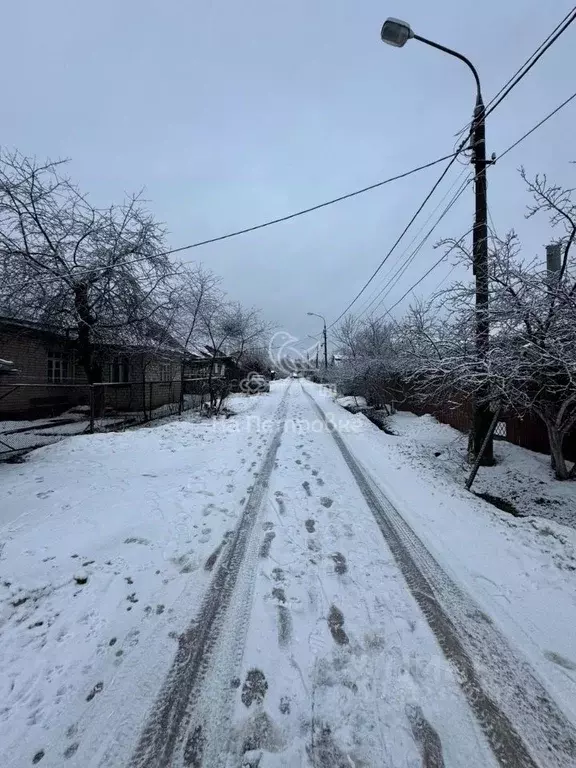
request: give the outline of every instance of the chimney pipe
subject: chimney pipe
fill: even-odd
[[[561,243],[546,245],[546,259],[549,276],[557,275],[560,271],[561,267]]]

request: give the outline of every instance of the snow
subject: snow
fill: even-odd
[[[93,717],[96,725],[92,742],[86,733],[83,740],[99,755],[109,713],[121,702],[128,701],[135,736],[150,702],[140,690],[158,688],[176,647],[175,637],[182,631],[210,578],[203,565],[237,519],[252,476],[249,465],[258,459],[255,449],[246,445],[246,425],[235,419],[181,421],[127,432],[79,436],[33,452],[22,465],[0,465],[3,500],[0,511],[2,552],[0,587],[1,662],[0,765],[9,768],[29,764],[38,750],[46,751],[42,765],[61,766],[64,747],[76,741],[65,734],[88,729]],[[276,398],[256,397],[263,417],[272,412]],[[74,579],[83,570],[89,579],[79,586]],[[102,690],[88,702],[91,690],[102,682]]]
[[[88,433],[90,424],[83,407],[78,407],[64,413],[61,417],[31,420],[9,421],[0,421],[0,458],[8,458],[16,451],[24,451],[31,448],[54,443],[61,438]],[[94,432],[100,432],[144,423],[149,427],[149,422],[144,422],[144,415],[141,410],[131,412],[120,412],[113,415],[94,418]],[[172,420],[178,409],[178,403],[171,403],[157,407],[151,413],[151,421],[156,424],[162,424]],[[195,396],[185,395],[186,406],[193,409]]]
[[[576,530],[538,517],[513,518],[465,491],[442,458],[432,456],[440,439],[443,454],[453,450],[454,435],[432,420],[399,413],[393,420],[398,436],[385,435],[363,416],[345,411],[324,387],[292,380],[272,382],[270,394],[232,396],[226,405],[234,415],[208,419],[193,413],[126,432],[76,436],[32,452],[22,465],[0,465],[3,502],[0,512],[0,643],[0,766],[21,768],[42,751],[41,768],[117,768],[128,765],[179,647],[184,643],[243,512],[253,499],[260,475],[271,474],[262,502],[254,507],[255,522],[225,619],[207,653],[204,684],[194,689],[193,712],[213,735],[203,764],[214,765],[209,754],[247,749],[261,768],[365,766],[402,768],[422,765],[421,722],[440,740],[446,767],[496,768],[497,762],[427,621],[412,594],[336,444],[304,392],[310,392],[334,422],[343,439],[447,571],[468,590],[526,656],[569,714],[576,718],[576,569]]]
[[[473,490],[476,494],[487,493],[512,504],[518,516],[524,517],[534,515],[576,528],[576,483],[556,481],[550,466],[550,457],[518,446],[503,440],[495,440],[496,466],[489,468],[481,467],[473,485]],[[470,471],[470,467],[466,460],[467,437],[451,427],[438,422],[430,414],[419,417],[407,412],[398,412],[388,420],[389,425],[402,439],[402,450],[418,462],[450,477],[459,485],[463,485]]]
[[[409,414],[397,414],[393,421],[398,437],[383,433],[362,415],[353,416],[363,426],[346,436],[347,442],[439,562],[475,597],[487,614],[496,619],[525,655],[574,720],[576,716],[576,600],[576,532],[573,528],[536,517],[516,518],[469,493],[444,469],[429,448],[437,443],[439,433],[444,434],[444,450],[454,450],[460,438],[454,430],[439,424],[430,416],[419,417]],[[506,444],[502,453],[516,456],[522,451],[521,467],[534,469],[545,458]],[[487,487],[501,491],[497,480],[491,481],[493,469],[482,469],[482,478]],[[326,398],[322,405],[337,418],[340,408]],[[573,487],[565,482],[557,493],[574,493]],[[431,456],[422,459],[421,445],[426,445]],[[497,454],[504,447],[498,443]]]
[[[367,403],[366,399],[362,396],[345,396],[337,399],[337,403],[343,407],[346,408],[354,407],[363,408],[367,407]]]
[[[263,768],[282,766],[306,766],[309,744],[316,743],[318,765],[420,766],[418,751],[406,722],[405,711],[420,701],[427,718],[442,737],[447,765],[491,766],[496,765],[461,695],[453,672],[444,658],[385,545],[379,531],[329,433],[321,427],[312,406],[301,396],[294,397],[270,490],[272,500],[263,523],[275,534],[268,556],[261,561],[262,573],[256,584],[240,679],[244,680],[252,669],[262,670],[267,682],[266,706],[248,707],[237,700],[234,717],[235,729],[240,741],[250,734],[256,718],[264,714],[272,723],[273,752],[264,751]],[[335,422],[343,432],[349,431],[351,414],[335,411]],[[337,635],[340,616],[345,639],[336,642],[329,626],[332,615]],[[314,717],[311,731],[309,723],[311,710]]]

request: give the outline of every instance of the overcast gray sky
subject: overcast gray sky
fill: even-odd
[[[224,0],[198,1],[102,0],[95,4],[72,0],[4,3],[2,52],[5,63],[2,89],[0,135],[3,144],[37,156],[71,157],[70,173],[98,204],[107,204],[143,187],[153,212],[168,225],[170,245],[175,247],[288,213],[374,182],[452,151],[455,133],[471,118],[475,86],[465,65],[414,41],[399,51],[379,42],[380,25],[389,14],[406,19],[418,33],[464,52],[478,67],[487,101],[573,6],[571,0],[437,0],[396,0],[392,4],[374,0]],[[190,252],[183,257],[199,260],[222,276],[231,297],[262,308],[270,320],[300,337],[318,329],[318,322],[304,314],[311,309],[333,320],[355,294],[394,241],[440,172],[437,167],[353,200],[270,229]],[[544,220],[523,222],[526,197],[516,171],[520,164],[572,186],[576,103],[572,103],[489,172],[490,211],[498,231],[515,226],[524,237],[527,254],[539,253],[549,236]],[[576,60],[576,25],[572,26],[489,119],[487,148],[498,154],[573,91]],[[438,256],[431,242],[441,236],[459,236],[471,226],[472,190],[470,186],[385,301],[390,307]],[[422,295],[433,289],[451,267],[449,263],[436,269],[418,289]],[[456,164],[437,201],[464,168]],[[389,268],[385,267],[374,288],[382,287]],[[402,246],[389,263],[392,267],[405,250]]]

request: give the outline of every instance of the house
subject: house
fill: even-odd
[[[231,356],[208,345],[196,344],[188,349],[184,365],[184,379],[189,380],[206,379],[210,377],[215,378],[227,378],[234,367],[234,361]]]
[[[239,367],[233,354],[215,348],[209,345],[197,344],[189,348],[183,367],[183,381],[186,394],[202,394],[206,392],[210,381],[215,385],[226,382],[227,386],[233,390],[235,381],[239,376]]]
[[[76,334],[74,330],[64,330],[33,321],[0,317],[0,404],[0,419],[31,418],[56,415],[76,406],[88,405],[90,401],[90,390],[84,369],[78,362],[76,351]],[[169,402],[178,402],[180,395],[182,348],[173,340],[162,334],[148,344],[101,345],[96,352],[103,369],[103,382],[93,385],[103,393],[105,408],[113,411],[154,409]]]

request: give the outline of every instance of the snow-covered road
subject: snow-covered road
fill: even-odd
[[[518,588],[524,560],[534,542],[522,538],[508,559],[509,594],[518,596],[518,609],[502,606],[474,584],[467,569],[473,550],[504,538],[486,516],[457,521],[459,498],[435,499],[428,481],[395,464],[394,443],[363,418],[343,411],[321,387],[296,381],[275,383],[270,395],[234,399],[235,418],[211,423],[176,422],[128,433],[77,437],[32,454],[26,464],[0,467],[2,579],[0,765],[15,768],[28,765],[133,768],[245,766],[301,768],[488,766],[573,766],[576,762],[576,680],[568,653],[576,624],[573,571],[544,576],[537,583],[545,598],[528,602]],[[444,514],[451,528],[448,542],[425,526],[426,500],[433,520]],[[473,562],[474,572],[496,580],[508,551],[503,548],[499,568]],[[555,589],[564,616],[552,622],[554,608],[545,602]],[[534,647],[545,644],[550,658],[538,660]],[[464,557],[466,527],[470,557]]]

